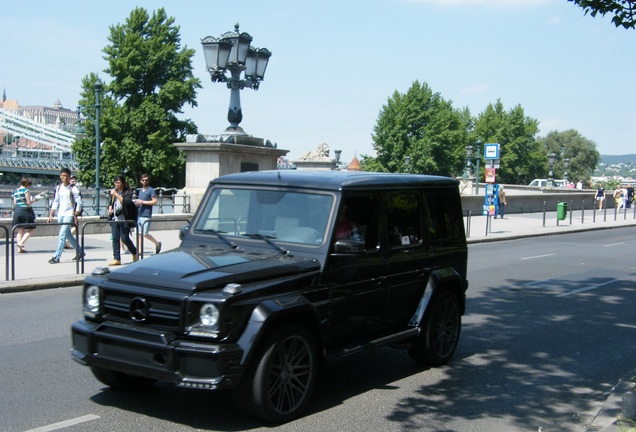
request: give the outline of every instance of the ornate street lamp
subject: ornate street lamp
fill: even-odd
[[[255,48],[251,46],[252,37],[247,33],[239,33],[239,23],[235,23],[235,32],[225,32],[219,39],[209,35],[201,40],[207,68],[213,82],[225,82],[231,91],[228,113],[228,120],[230,124],[225,132],[229,134],[240,135],[247,135],[239,125],[242,120],[242,113],[240,101],[240,91],[246,87],[258,90],[260,83],[263,79],[271,53],[267,48]],[[241,72],[244,72],[244,78],[241,80]],[[227,70],[231,76],[225,75]]]
[[[569,181],[569,175],[568,171],[570,162],[570,159],[569,158],[565,158],[564,161],[564,178],[566,187]]]
[[[341,163],[340,161],[342,150],[334,150],[335,159],[336,163],[335,166],[335,170],[341,170]]]
[[[84,133],[84,128],[81,126],[79,108],[88,108],[92,107],[95,108],[95,117],[94,119],[95,135],[95,195],[96,215],[100,215],[100,149],[100,111],[101,105],[100,101],[101,99],[100,95],[102,87],[102,83],[98,81],[94,84],[95,96],[95,104],[86,107],[84,106],[78,106],[78,124],[75,133],[79,140]]]
[[[550,153],[547,155],[548,159],[549,169],[548,179],[548,183],[551,187],[555,186],[553,184],[553,179],[554,175],[553,168],[556,161],[556,154],[554,153]]]

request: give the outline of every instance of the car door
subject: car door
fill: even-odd
[[[388,297],[388,320],[390,325],[395,326],[404,325],[410,321],[424,291],[427,274],[427,255],[422,215],[424,205],[421,193],[417,190],[392,190],[385,193],[383,206],[385,210],[388,239],[387,259]]]
[[[378,192],[345,194],[340,201],[339,210],[332,232],[332,244],[330,253],[325,266],[323,283],[328,287],[329,297],[329,305],[328,322],[324,328],[327,345],[345,344],[348,340],[373,333],[385,325],[386,311],[387,286],[385,277],[386,263],[380,249],[379,232],[379,211],[380,201]],[[361,242],[352,238],[336,239],[343,217],[354,222],[363,238]]]

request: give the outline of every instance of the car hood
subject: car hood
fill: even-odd
[[[193,292],[222,287],[230,283],[242,283],[316,271],[320,270],[320,263],[315,260],[297,258],[280,253],[263,251],[231,250],[194,246],[180,248],[150,257],[108,273],[104,277],[110,282],[168,288],[174,290],[184,290]]]

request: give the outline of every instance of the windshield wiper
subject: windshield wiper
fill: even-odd
[[[212,229],[203,229],[201,230],[195,230],[195,232],[211,233],[215,235],[224,242],[228,245],[234,249],[238,249],[238,245],[230,240],[224,235],[220,232],[216,230]]]
[[[283,254],[286,255],[292,256],[292,254],[286,249],[280,246],[275,242],[270,239],[276,238],[271,236],[266,236],[262,234],[258,233],[246,233],[241,235],[251,238],[260,239],[264,240],[264,241]]]

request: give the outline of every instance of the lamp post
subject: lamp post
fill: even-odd
[[[548,179],[548,183],[552,188],[553,186],[553,179],[554,175],[553,168],[556,161],[556,154],[554,153],[550,153],[546,156],[548,157],[549,170]]]
[[[564,161],[564,178],[566,186],[567,187],[569,180],[569,175],[568,171],[570,162],[570,159],[569,158],[565,158]]]
[[[472,161],[474,153],[474,147],[470,145],[466,146],[466,166],[469,172],[469,178],[470,176],[470,168],[472,167],[475,172],[475,194],[479,194],[479,174],[481,154],[480,150],[482,143],[479,139],[475,142],[477,151],[475,165]]]
[[[410,158],[409,156],[405,156],[404,160],[405,172],[408,173],[409,173],[410,169]]]
[[[341,169],[340,162],[340,161],[342,150],[334,150],[335,159],[336,163],[335,166],[335,170],[339,171]]]
[[[255,48],[250,45],[252,38],[248,33],[239,33],[239,23],[235,23],[235,32],[226,32],[218,39],[210,35],[201,40],[207,68],[213,82],[225,82],[231,91],[228,113],[228,120],[230,124],[226,129],[226,134],[241,135],[247,135],[239,125],[242,120],[242,113],[240,101],[240,91],[246,87],[258,90],[260,83],[263,79],[271,52],[265,48]],[[241,80],[241,72],[244,72],[244,78]],[[225,75],[227,70],[231,76]]]
[[[102,86],[101,82],[97,81],[94,85],[95,95],[95,104],[87,107],[95,107],[95,113],[94,123],[95,131],[95,197],[96,213],[99,217],[100,211],[100,155],[101,151],[100,144],[100,114],[101,102],[100,104],[101,97],[100,97]],[[78,106],[78,125],[75,132],[78,137],[84,134],[84,130],[80,122],[79,108],[87,108],[83,106]]]

